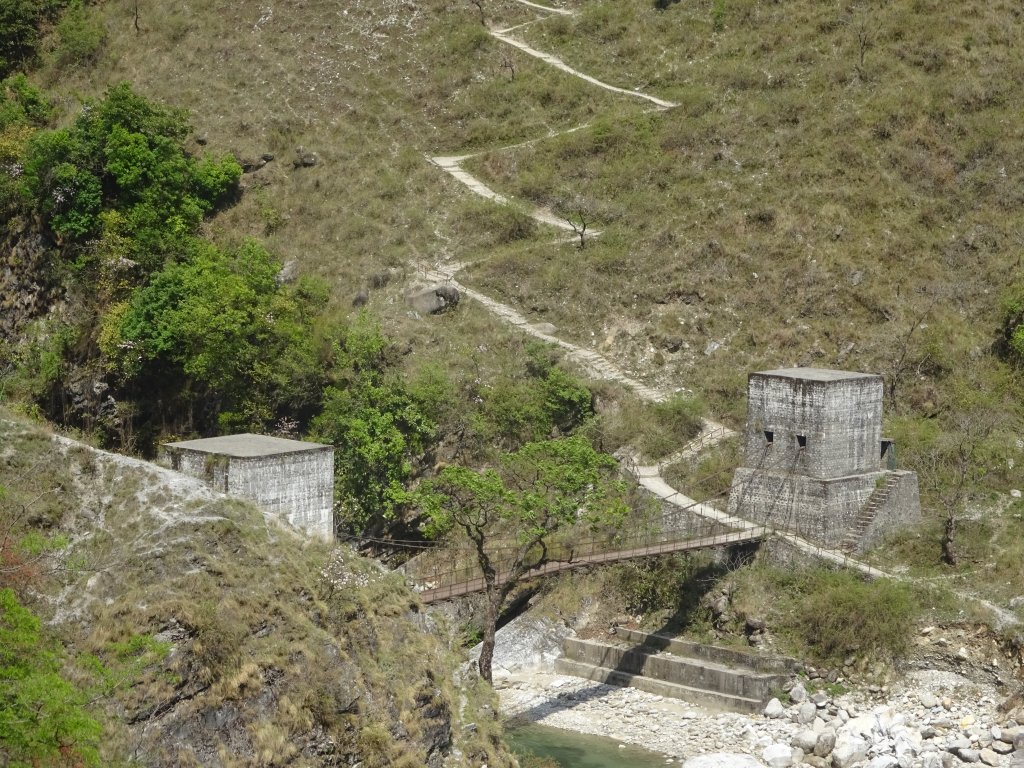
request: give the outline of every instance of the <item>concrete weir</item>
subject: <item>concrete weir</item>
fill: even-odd
[[[568,638],[563,641],[563,656],[554,663],[556,672],[614,685],[628,686],[666,697],[677,698],[715,710],[752,713],[761,711],[766,703],[794,673],[795,661],[784,657],[768,656],[695,643],[618,627],[615,634],[618,642],[608,643]]]

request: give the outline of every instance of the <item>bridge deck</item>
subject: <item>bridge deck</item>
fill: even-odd
[[[596,564],[611,563],[626,560],[745,543],[763,539],[767,534],[766,527],[756,527],[745,530],[679,541],[661,543],[583,556],[567,561],[551,561],[526,573],[523,578],[532,578]],[[419,593],[421,600],[426,604],[457,597],[483,590],[485,586],[483,576],[470,580],[423,591]],[[498,574],[498,582],[503,583],[508,577],[508,572]]]

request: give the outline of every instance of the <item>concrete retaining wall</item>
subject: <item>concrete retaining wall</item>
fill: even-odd
[[[683,686],[759,701],[767,701],[776,689],[787,679],[788,675],[768,675],[741,668],[735,668],[711,661],[678,656],[639,646],[630,648],[570,638],[563,642],[563,651],[565,658],[627,675],[644,677]]]
[[[747,652],[742,650],[704,644],[672,638],[617,626],[613,631],[616,637],[628,642],[637,644],[643,648],[661,650],[677,655],[752,670],[763,673],[788,676],[795,673],[796,660],[792,658]]]
[[[291,524],[313,536],[329,539],[333,537],[333,449],[327,448],[321,450],[271,456],[246,458],[230,457],[226,490],[230,494],[252,499],[269,511],[284,516]]]

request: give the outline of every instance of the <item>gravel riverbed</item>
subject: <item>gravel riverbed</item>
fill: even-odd
[[[688,703],[629,688],[611,686],[553,673],[551,663],[557,652],[552,628],[524,625],[508,631],[496,654],[495,683],[505,718],[538,723],[581,733],[605,736],[663,754],[670,765],[702,755],[731,753],[731,762],[722,754],[723,764],[737,765],[744,754],[748,763],[780,768],[804,764],[819,768],[956,768],[962,764],[1006,766],[1017,763],[1024,768],[1024,729],[998,712],[997,706],[1003,697],[994,687],[949,671],[917,670],[885,688],[850,692],[833,697],[821,692],[809,692],[800,681],[788,693],[786,706],[774,699],[762,714],[715,713]]]

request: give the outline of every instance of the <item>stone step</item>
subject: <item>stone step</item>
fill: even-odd
[[[740,699],[763,704],[789,679],[790,673],[768,673],[756,671],[748,667],[724,664],[713,660],[674,655],[665,650],[639,644],[618,645],[568,638],[563,641],[563,657],[565,661],[589,665],[602,672],[611,680],[642,678],[679,687],[680,698],[691,689],[703,691],[724,702],[736,699],[736,706],[745,706]]]
[[[710,661],[731,667],[772,674],[791,675],[795,673],[797,661],[792,658],[764,653],[699,643],[623,627],[615,627],[611,633],[626,643],[668,652],[674,655]]]
[[[762,700],[730,695],[669,682],[649,677],[635,675],[582,662],[559,657],[555,662],[554,668],[557,673],[588,679],[597,682],[624,687],[631,687],[668,698],[680,699],[716,711],[728,711],[752,714],[761,712],[764,706]]]

